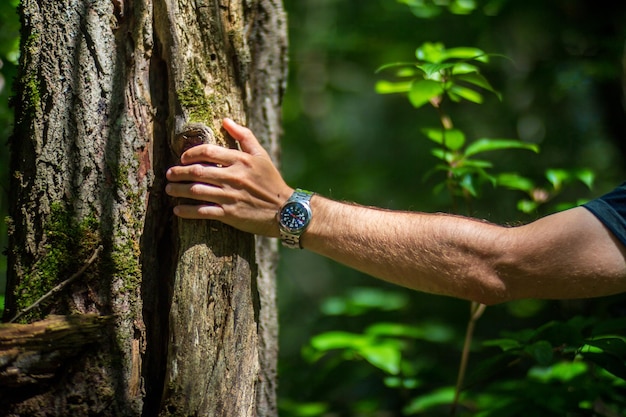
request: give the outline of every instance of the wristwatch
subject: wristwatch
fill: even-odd
[[[300,237],[309,225],[312,215],[310,204],[310,199],[315,193],[297,188],[291,196],[281,208],[278,214],[278,219],[280,232],[280,236],[283,246],[294,249],[302,247],[300,243]]]

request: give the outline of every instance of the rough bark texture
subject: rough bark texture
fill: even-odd
[[[219,1],[209,0],[22,0],[23,23],[21,72],[17,85],[15,134],[11,141],[12,200],[6,321],[80,269],[94,249],[101,245],[105,248],[97,261],[77,280],[23,317],[29,322],[53,314],[92,314],[112,317],[112,324],[103,329],[99,343],[76,355],[72,366],[52,370],[53,389],[39,389],[2,410],[7,415],[73,415],[133,416],[178,415],[270,416],[276,414],[275,386],[276,382],[277,330],[274,287],[276,242],[254,238],[217,223],[179,220],[171,216],[171,202],[163,193],[165,170],[176,162],[175,137],[190,121],[211,127],[217,144],[234,146],[219,127],[222,117],[231,117],[253,128],[273,155],[277,155],[280,120],[280,103],[286,77],[286,23],[280,0]]]
[[[261,140],[264,146],[278,163],[279,147],[278,139],[281,135],[281,110],[282,99],[286,86],[288,65],[287,58],[287,23],[281,0],[259,0],[249,13],[253,16],[247,18],[248,45],[250,49],[249,92],[246,97],[248,125]],[[256,243],[256,255],[258,271],[257,284],[260,306],[259,322],[260,364],[260,379],[257,391],[257,412],[259,416],[273,416],[277,414],[276,405],[278,338],[278,322],[276,300],[276,272],[278,252],[275,240],[257,236]]]

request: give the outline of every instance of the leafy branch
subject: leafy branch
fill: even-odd
[[[521,192],[523,196],[517,203],[517,209],[524,213],[533,213],[560,194],[566,186],[578,181],[591,189],[594,179],[594,173],[587,169],[548,169],[543,184],[515,172],[499,172],[494,161],[504,152],[522,151],[539,154],[539,145],[509,138],[471,138],[455,124],[447,109],[448,105],[464,102],[481,105],[487,93],[501,100],[501,95],[481,72],[481,67],[500,55],[489,54],[475,47],[446,48],[442,43],[425,43],[415,50],[415,62],[397,62],[381,66],[376,72],[392,75],[386,80],[380,80],[376,85],[376,92],[383,94],[404,94],[415,109],[427,107],[435,109],[440,125],[422,128],[421,133],[434,145],[430,152],[437,161],[425,178],[438,177],[439,181],[434,188],[435,192],[447,191],[452,198],[453,211],[458,212],[456,198],[463,198],[467,205],[479,198],[484,185]],[[411,363],[403,356],[413,349],[411,341],[421,340],[433,342],[432,334],[441,334],[441,329],[426,328],[424,324],[408,325],[394,323],[377,323],[368,327],[361,333],[330,331],[314,336],[304,352],[307,359],[314,363],[335,352],[344,361],[363,360],[385,374],[384,382],[388,387],[406,391],[423,388],[429,383],[418,376],[419,366]],[[611,373],[623,378],[624,366],[614,359],[624,359],[624,339],[603,335],[598,339],[586,339],[576,345],[534,337],[521,341],[494,341],[492,346],[500,346],[504,350],[494,363],[484,360],[478,363],[478,369],[513,365],[528,359],[534,361],[537,372],[530,383],[539,386],[554,378],[570,383],[582,373],[593,373],[591,368],[581,368],[575,361],[572,368],[561,364],[564,375],[540,376],[544,369],[557,361],[557,353],[568,355],[572,352]],[[485,305],[473,302],[464,337],[456,384],[432,390],[428,394],[417,396],[402,409],[405,415],[418,414],[437,407],[449,407],[452,417],[462,411],[460,404],[485,410],[481,415],[489,417],[491,410],[497,413],[501,404],[490,404],[495,395],[514,410],[520,404],[518,396],[507,397],[507,390],[499,385],[484,392],[472,392],[471,402],[465,394],[472,387],[466,380],[470,351],[477,323],[486,309]],[[382,292],[368,292],[333,300],[333,309],[326,311],[328,315],[354,315],[381,308],[390,297]],[[602,377],[601,384],[612,384],[615,378]],[[472,383],[476,383],[476,371],[469,376]],[[563,346],[570,346],[568,352],[558,350]],[[402,302],[392,309],[403,309]],[[452,342],[448,337],[437,342]],[[336,367],[337,361],[330,362]]]

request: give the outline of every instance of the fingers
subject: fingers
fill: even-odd
[[[218,186],[223,181],[225,173],[223,169],[217,166],[213,166],[202,163],[197,163],[190,165],[174,166],[167,170],[166,175],[167,180],[174,183],[187,182],[197,182]]]
[[[202,183],[169,183],[166,187],[166,193],[172,197],[185,199],[185,202],[174,207],[174,213],[180,217],[190,219],[221,219],[225,214],[221,204],[223,201],[223,189]],[[187,200],[195,200],[191,203]]]
[[[254,135],[251,130],[238,124],[231,119],[225,118],[223,121],[223,126],[232,137],[240,143],[243,152],[256,156],[265,155],[266,153],[264,149],[260,144],[258,140]]]
[[[172,197],[185,198],[200,201],[215,203],[219,203],[224,193],[222,189],[218,187],[205,183],[199,182],[187,183],[173,182],[166,185],[166,193]]]
[[[224,211],[222,207],[217,205],[210,205],[179,205],[174,208],[174,214],[182,218],[189,219],[201,219],[205,220],[209,219],[220,220],[224,215]]]
[[[208,144],[206,145],[200,145],[190,148],[181,155],[181,162],[183,165],[187,165],[199,163],[206,164],[212,164],[225,166],[229,166],[236,162],[239,156],[240,152],[236,150],[225,148],[221,146]]]
[[[207,219],[218,220],[244,231],[270,236],[277,235],[276,216],[277,209],[288,197],[292,191],[284,181],[278,170],[267,153],[250,130],[229,119],[223,119],[223,127],[240,145],[241,150],[230,149],[215,145],[201,145],[190,148],[181,157],[181,165],[171,167],[166,174],[168,182],[165,192],[172,197],[180,198],[174,211],[177,216],[189,219]]]
[[[240,151],[213,145],[202,145],[195,146],[185,151],[181,157],[181,164],[186,165],[197,163],[211,163],[219,165],[233,165],[241,156]],[[266,151],[260,144],[250,129],[238,124],[231,119],[223,119],[223,126],[232,137],[240,143],[242,151],[254,156],[261,156],[269,158]]]

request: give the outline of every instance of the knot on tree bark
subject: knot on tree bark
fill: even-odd
[[[180,131],[175,134],[171,144],[171,149],[178,159],[184,152],[192,147],[204,144],[215,144],[216,140],[215,136],[211,128],[202,123],[187,123],[181,127]]]

